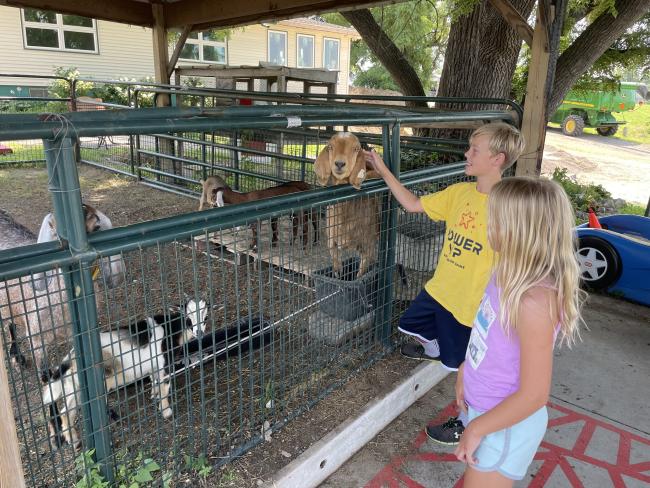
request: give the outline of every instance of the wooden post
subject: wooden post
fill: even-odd
[[[17,435],[15,425],[7,374],[5,367],[4,349],[0,343],[0,488],[25,488],[25,483],[22,468]]]
[[[522,133],[525,137],[526,147],[523,154],[518,160],[516,168],[516,175],[540,176],[541,168],[547,123],[546,104],[546,89],[549,59],[550,55],[548,45],[548,26],[543,22],[547,15],[542,15],[538,9],[532,44],[531,53],[522,126]]]
[[[152,30],[153,34],[153,45],[155,80],[156,83],[169,84],[170,78],[168,72],[168,50],[167,31],[165,26],[164,9],[163,5],[155,3],[151,5],[154,22]],[[157,106],[170,106],[169,97],[161,94],[157,98]]]
[[[155,82],[162,84],[170,84],[168,46],[167,32],[165,20],[164,8],[163,4],[157,3],[151,4],[154,22],[152,27],[153,39]],[[159,141],[159,151],[165,154],[174,154],[173,141],[161,138]],[[175,161],[164,158],[161,160],[162,168],[167,171],[171,169],[174,174],[178,174],[178,169]],[[156,98],[156,107],[165,107],[171,105],[170,95],[166,94],[159,94]],[[177,183],[175,177],[172,182]]]

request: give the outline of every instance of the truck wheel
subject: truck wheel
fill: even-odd
[[[598,133],[602,136],[610,136],[614,135],[617,131],[618,130],[618,126],[609,126],[605,127],[597,127],[596,129]]]
[[[602,290],[610,286],[619,278],[621,271],[621,263],[619,255],[611,244],[603,239],[591,236],[579,237],[577,256],[580,268],[582,283],[588,288],[595,290]]]
[[[581,135],[585,126],[583,118],[578,115],[568,115],[563,121],[561,126],[563,134],[577,137]]]

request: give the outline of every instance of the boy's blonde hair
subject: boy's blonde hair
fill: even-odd
[[[507,332],[510,327],[516,329],[519,318],[519,308],[523,295],[534,286],[549,286],[558,294],[550,312],[560,323],[560,340],[571,346],[579,335],[580,310],[586,294],[579,289],[580,273],[575,250],[574,213],[567,195],[558,184],[548,179],[527,177],[505,178],[493,187],[488,197],[488,236],[498,249],[495,273],[497,286],[500,290],[501,322]]]
[[[487,135],[489,140],[489,148],[492,154],[504,153],[505,161],[501,168],[502,172],[511,167],[524,150],[525,146],[525,139],[519,130],[513,126],[503,122],[496,122],[483,125],[475,130],[471,135],[469,139],[471,144],[472,139],[478,136]]]

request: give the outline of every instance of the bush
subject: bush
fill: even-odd
[[[611,201],[611,194],[602,185],[586,184],[578,183],[575,177],[568,176],[566,168],[556,168],[552,175],[552,179],[557,182],[563,187],[570,199],[574,209],[577,212],[587,212],[589,207],[593,207],[597,212],[606,208],[609,201]]]

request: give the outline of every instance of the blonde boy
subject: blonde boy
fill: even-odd
[[[435,273],[400,319],[399,331],[414,337],[418,342],[405,343],[400,350],[403,355],[413,359],[439,361],[447,369],[455,371],[464,360],[473,321],[488,281],[494,254],[487,240],[487,198],[492,187],[501,180],[502,173],[514,163],[524,149],[524,138],[517,129],[505,123],[491,123],[476,129],[469,138],[470,146],[465,155],[467,162],[464,173],[476,178],[476,182],[465,182],[452,185],[437,193],[418,197],[405,188],[391,172],[376,152],[366,153],[368,160],[388,185],[393,195],[407,212],[425,212],[433,220],[446,221],[445,240]],[[435,441],[450,445],[457,444],[467,421],[462,417],[450,419],[442,425],[426,427],[427,435]]]

